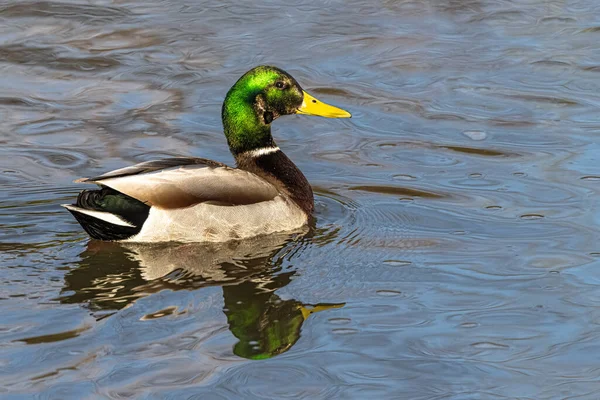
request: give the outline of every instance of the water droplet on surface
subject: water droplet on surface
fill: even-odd
[[[332,330],[332,333],[339,334],[347,335],[348,334],[354,334],[358,332],[358,330],[357,329],[347,328],[337,328]]]
[[[544,216],[540,214],[524,214],[520,216],[521,219],[528,220],[535,220],[544,218]]]
[[[393,175],[393,179],[400,180],[414,180],[418,179],[414,176],[405,174],[396,174],[398,175]]]
[[[382,262],[387,265],[397,267],[411,265],[412,263],[413,262],[402,260],[386,260]]]
[[[491,342],[476,342],[478,343],[474,343],[470,346],[481,349],[504,349],[509,348],[509,346],[504,344],[497,343]]]
[[[351,322],[351,319],[349,318],[331,318],[327,320],[332,324],[339,325],[343,325],[347,324]]]
[[[469,178],[474,179],[478,179],[483,177],[484,176],[480,173],[473,173],[469,175]]]
[[[596,181],[600,181],[600,176],[585,176],[580,178],[581,180]]]
[[[381,296],[385,296],[389,297],[402,295],[400,291],[388,290],[377,290],[376,293]]]
[[[479,324],[472,322],[465,322],[460,325],[460,327],[465,328],[474,328],[478,326],[479,326]]]
[[[484,140],[488,137],[487,136],[486,132],[477,130],[470,130],[462,132],[464,135],[473,140],[478,141]]]
[[[489,205],[491,206],[487,206],[486,209],[491,210],[501,210],[502,208],[501,206],[493,205]]]

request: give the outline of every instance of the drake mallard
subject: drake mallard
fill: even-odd
[[[259,66],[245,73],[226,94],[222,109],[222,119],[226,138],[238,168],[232,168],[222,163],[202,158],[180,157],[145,162],[97,176],[76,181],[100,185],[98,190],[82,190],[74,204],[64,205],[93,239],[135,242],[218,242],[298,229],[306,225],[314,207],[313,192],[306,178],[296,166],[276,145],[271,133],[271,123],[282,115],[303,114],[334,118],[349,118],[351,113],[319,101],[304,91],[295,79],[283,70],[270,66]]]

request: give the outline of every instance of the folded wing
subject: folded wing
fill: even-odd
[[[260,177],[247,171],[231,168],[215,161],[198,158],[170,158],[161,160],[146,162],[110,172],[106,174],[93,178],[81,180],[81,182],[94,183],[111,188],[143,202],[150,206],[167,209],[174,208],[181,208],[204,202],[226,205],[238,205],[251,204],[270,200],[276,197],[279,193],[276,187]]]

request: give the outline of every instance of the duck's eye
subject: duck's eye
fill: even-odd
[[[275,86],[279,89],[284,89],[285,87],[285,83],[281,81],[277,81],[279,82],[276,82]]]

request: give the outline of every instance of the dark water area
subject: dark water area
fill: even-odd
[[[504,399],[600,399],[600,3],[592,0],[455,0],[287,2],[77,1],[0,1],[0,397],[52,399],[128,398],[217,399],[291,398]],[[290,72],[310,94],[353,113],[349,121],[290,115],[274,122],[274,139],[314,185],[316,225],[306,232],[224,244],[120,245],[90,241],[70,214],[58,205],[71,202],[82,187],[72,180],[162,156],[193,155],[233,164],[222,132],[220,109],[225,93],[241,74],[259,64],[274,64]]]

